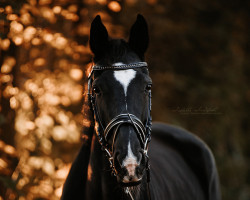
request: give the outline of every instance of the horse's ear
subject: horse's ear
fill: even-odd
[[[136,22],[133,25],[130,31],[130,35],[129,42],[130,47],[138,54],[141,59],[144,59],[144,54],[146,51],[148,47],[149,39],[147,22],[146,21],[142,15],[138,14]]]
[[[106,46],[107,48],[108,42],[108,33],[106,28],[103,24],[99,15],[97,15],[93,21],[91,25],[90,34],[90,39],[89,44],[90,42],[90,48],[93,53],[97,56],[105,51]]]

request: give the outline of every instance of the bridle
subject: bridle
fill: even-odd
[[[147,152],[149,143],[151,139],[151,128],[152,124],[151,111],[151,91],[148,92],[149,103],[148,110],[148,116],[145,124],[137,117],[130,113],[122,113],[116,116],[110,121],[106,127],[104,127],[99,113],[97,107],[96,98],[96,94],[92,92],[93,74],[94,71],[115,70],[120,70],[133,69],[140,68],[148,66],[146,62],[136,62],[138,63],[115,65],[102,66],[98,65],[93,65],[90,73],[88,77],[88,97],[89,105],[92,111],[93,111],[94,119],[97,123],[98,127],[97,128],[97,134],[98,140],[101,146],[103,151],[105,151],[108,158],[109,163],[112,170],[112,175],[116,176],[117,172],[114,166],[113,155],[113,148],[116,136],[119,129],[123,124],[129,124],[133,126],[136,131],[139,140],[144,154],[146,158],[147,182],[151,181],[149,173],[150,169],[149,162],[148,163],[149,158]],[[112,132],[111,130],[114,130],[113,135],[113,141],[110,149],[108,144],[108,140],[111,136]],[[132,200],[133,198],[127,187],[127,190]]]

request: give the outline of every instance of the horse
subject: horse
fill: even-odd
[[[131,28],[128,42],[123,39],[113,39],[109,37],[107,30],[98,14],[92,22],[90,30],[90,48],[94,55],[92,69],[88,78],[88,94],[90,117],[91,121],[89,130],[83,133],[85,140],[75,160],[72,165],[63,187],[62,200],[82,199],[91,200],[198,200],[220,200],[220,193],[218,173],[213,155],[210,149],[203,141],[193,134],[181,128],[163,123],[151,123],[151,91],[152,81],[149,75],[148,66],[144,56],[149,44],[148,26],[144,17],[139,14],[135,22]]]

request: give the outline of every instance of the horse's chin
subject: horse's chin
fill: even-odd
[[[124,183],[125,182],[120,182],[120,185],[123,187],[130,187],[137,186],[141,184],[141,180],[135,182],[134,181],[132,182],[128,182]]]
[[[139,177],[134,177],[133,179],[129,180],[128,179],[125,175],[125,177],[121,176],[119,176],[119,174],[115,177],[117,178],[117,182],[123,187],[131,187],[140,185],[142,181],[142,177],[138,178]]]

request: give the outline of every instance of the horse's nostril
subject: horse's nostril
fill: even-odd
[[[118,151],[116,154],[115,152],[114,159],[114,167],[117,169],[115,170],[122,171],[120,172],[124,174],[126,172],[121,172],[123,171],[122,168],[122,162],[121,155]]]
[[[142,159],[142,158],[144,155],[143,151],[139,151],[138,163],[141,163]]]
[[[115,154],[115,159],[120,166],[121,166],[120,158],[120,154],[118,153]]]

